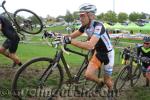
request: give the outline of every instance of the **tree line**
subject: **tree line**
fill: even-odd
[[[110,10],[110,11],[105,12],[107,13],[103,13],[96,15],[97,20],[100,20],[105,22],[109,22],[116,23],[116,22],[123,23],[127,21],[136,22],[138,18],[139,19],[146,19],[150,20],[150,15],[147,14],[143,12],[142,13],[134,12],[133,12],[128,15],[127,13],[123,12],[121,12],[118,14],[113,11]],[[67,11],[65,16],[59,16],[55,19],[58,20],[60,18],[65,18],[63,19],[67,22],[72,22],[76,20],[79,20],[79,14],[77,12],[71,13],[69,12],[71,11]]]

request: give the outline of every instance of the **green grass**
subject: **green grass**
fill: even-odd
[[[142,40],[136,40],[124,38],[120,38],[120,42],[124,42],[135,43],[142,43]],[[112,38],[111,40],[113,41],[115,39]]]
[[[48,46],[49,45],[44,44],[44,40],[41,39],[41,34],[37,35],[30,35],[26,38],[28,38],[26,42],[33,42],[31,43],[20,43],[18,47],[17,53],[19,57],[20,57],[23,62],[24,62],[33,58],[34,57],[39,57],[44,56],[49,57],[53,57],[56,51],[56,49]],[[83,58],[80,56],[74,54],[66,55],[65,53],[65,56],[67,60],[67,62],[74,65],[78,65],[79,62],[82,62]],[[141,40],[137,40],[125,39],[121,39],[119,45],[116,46],[118,46],[125,47],[129,45],[129,43],[141,43]],[[119,51],[122,49],[115,47],[115,64],[120,64],[119,53]],[[1,60],[0,64],[7,64],[11,61],[7,59],[9,58],[3,57],[3,55],[0,55],[0,62]],[[78,50],[79,52],[83,51],[83,50],[73,46],[68,47],[74,50]],[[85,37],[79,37],[81,38],[77,38],[80,40],[85,40]],[[131,45],[134,46],[134,44]],[[86,52],[85,49],[84,52]],[[113,42],[113,39],[112,40]]]
[[[67,32],[65,28],[67,27],[63,26],[59,26],[55,27],[51,27],[47,28],[47,30],[55,32],[67,33]]]
[[[49,55],[54,53],[51,53],[55,50],[52,48],[47,47],[49,46],[38,44],[39,45],[29,44],[19,44],[19,46],[17,52],[18,55],[23,62],[24,62],[34,57],[47,56],[51,56]],[[9,62],[6,60],[8,58],[4,57],[0,57],[0,60],[5,64]]]
[[[135,93],[133,97],[137,100],[149,100],[150,96],[149,92],[150,94],[150,88],[140,87],[136,87],[134,88],[133,89],[134,93]],[[140,90],[140,91],[139,92],[139,90]]]
[[[22,62],[25,62],[33,58],[38,57],[51,57],[51,59],[54,55],[57,49],[47,46],[49,45],[43,44],[39,42],[38,44],[28,44],[20,43],[18,48],[17,53],[20,58]],[[83,58],[83,57],[73,54],[70,53],[70,55],[64,54],[66,59],[68,63],[69,65],[69,63],[73,65],[78,65],[79,61],[80,63],[81,61]],[[2,55],[0,55],[0,62],[1,60],[0,64],[5,64],[3,65],[10,63],[10,60]],[[81,52],[81,49],[71,46],[69,47],[76,50],[79,50],[77,51]]]
[[[149,100],[150,96],[149,94],[150,92],[150,88],[140,87],[133,87],[132,89],[126,90],[126,95],[128,96],[120,96],[119,99],[116,100]]]

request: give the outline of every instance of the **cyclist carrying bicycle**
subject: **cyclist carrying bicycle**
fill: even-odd
[[[143,58],[144,60],[145,58],[144,62],[148,57],[150,60],[150,37],[144,37],[143,40],[144,41],[142,46],[138,47],[137,50],[137,55]],[[144,85],[148,87],[150,83],[150,63],[142,62],[142,64],[143,68],[142,66],[143,74],[144,78],[145,76],[146,81],[146,85]]]
[[[110,38],[103,24],[94,20],[95,18],[95,14],[97,10],[96,6],[88,3],[84,3],[86,4],[82,4],[79,8],[80,22],[81,20],[82,25],[79,29],[79,30],[74,31],[73,33],[64,37],[64,41],[69,44],[71,43],[71,44],[80,48],[86,49],[89,50],[93,49],[94,51],[94,53],[90,61],[89,62],[87,69],[85,73],[86,78],[97,83],[98,85],[102,85],[102,83],[105,83],[107,85],[108,89],[108,93],[111,97],[112,93],[112,87],[113,89],[112,79],[111,77],[113,69],[114,61],[114,51],[111,43]],[[104,76],[104,80],[98,78],[95,74],[96,70],[98,70],[102,65],[103,62],[104,64],[104,70],[105,72]],[[83,34],[84,33],[88,34],[89,40],[84,42],[78,41],[76,39],[74,39]]]
[[[16,56],[16,51],[18,47],[18,42],[19,44],[20,39],[18,35],[14,29],[12,25],[8,19],[0,15],[0,29],[4,36],[7,38],[3,44],[0,48],[0,53],[9,58],[13,60],[14,63],[12,67],[14,67],[18,64],[20,67],[22,64],[17,55]],[[9,49],[9,52],[6,50]]]

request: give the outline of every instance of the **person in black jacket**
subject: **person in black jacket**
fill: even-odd
[[[143,46],[138,47],[137,50],[137,55],[141,57],[142,57],[143,60],[141,61],[143,61],[142,64],[143,76],[145,77],[146,81],[146,86],[149,86],[150,80],[150,62],[149,64],[150,60],[150,37],[145,37],[144,36],[143,41],[144,39]],[[145,62],[144,61],[148,60],[149,61]]]
[[[129,61],[130,55],[129,57],[130,50],[130,46],[126,47],[128,48],[124,48],[122,55],[122,58],[124,61],[123,65],[124,63],[125,65],[129,63]]]

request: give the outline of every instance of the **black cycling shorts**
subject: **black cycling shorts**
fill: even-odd
[[[18,47],[19,40],[12,40],[6,39],[3,44],[2,46],[6,49],[9,49],[10,54],[11,53],[15,53]]]
[[[104,65],[107,65],[109,62],[108,54],[106,53],[98,52],[97,51],[96,56],[100,61],[104,63]]]

